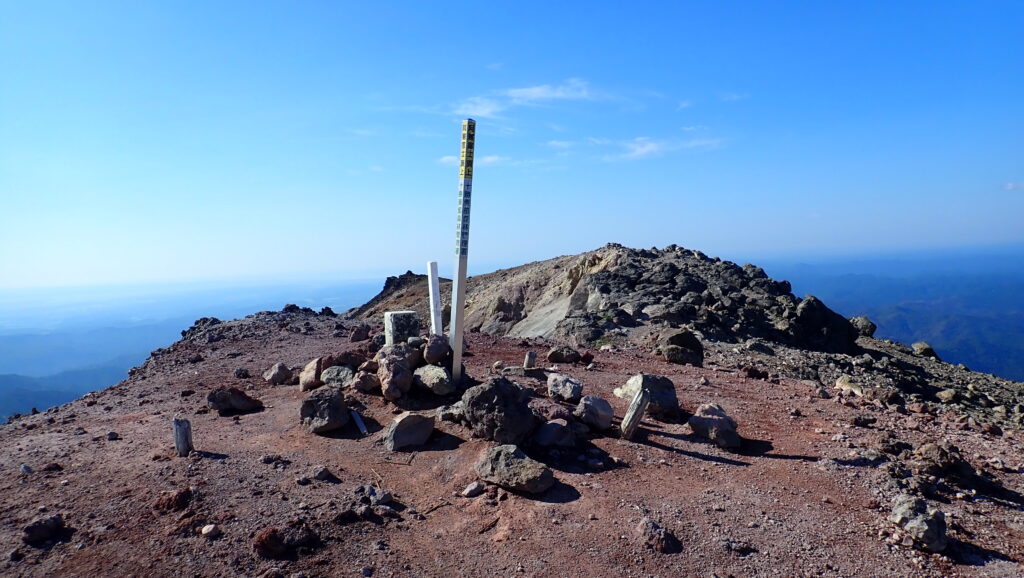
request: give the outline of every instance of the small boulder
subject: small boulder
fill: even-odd
[[[858,316],[852,318],[849,320],[851,324],[856,330],[859,335],[863,337],[873,337],[877,327],[867,316]]]
[[[551,470],[541,463],[528,457],[515,445],[502,445],[487,449],[475,466],[475,470],[479,477],[483,480],[513,491],[532,493],[542,493],[554,485],[555,479]]]
[[[741,439],[736,430],[737,424],[725,411],[722,407],[717,404],[708,403],[699,406],[693,416],[689,417],[688,424],[695,433],[713,442],[720,447],[727,449],[737,448],[741,446]]]
[[[948,404],[954,402],[958,399],[959,395],[957,390],[952,388],[948,388],[940,391],[936,393],[936,397],[940,402]]]
[[[352,388],[362,393],[372,393],[381,391],[381,383],[376,373],[371,373],[364,371],[358,371],[349,383]]]
[[[699,367],[703,367],[704,348],[698,337],[691,331],[683,329],[673,332],[664,338],[661,350],[666,361],[676,364],[689,364]]]
[[[431,334],[427,337],[426,342],[423,348],[423,359],[428,364],[434,365],[439,364],[445,360],[451,352],[451,348],[446,337],[442,335]]]
[[[292,371],[283,363],[276,363],[263,374],[263,378],[271,385],[275,386],[287,384],[292,378]]]
[[[280,559],[293,556],[296,550],[303,547],[310,547],[316,545],[319,541],[319,536],[301,521],[296,521],[283,528],[269,527],[259,531],[253,539],[253,548],[256,554],[263,558]]]
[[[567,421],[563,419],[559,419],[545,422],[534,432],[533,439],[534,443],[543,447],[573,447],[576,442],[575,434]]]
[[[582,394],[583,384],[569,376],[558,373],[552,373],[548,375],[547,381],[548,393],[550,397],[573,403],[578,402]]]
[[[436,414],[439,420],[454,423],[461,423],[464,419],[464,407],[461,400],[453,404],[439,407]]]
[[[674,418],[679,416],[680,410],[674,384],[671,380],[662,376],[642,373],[632,377],[622,386],[613,391],[614,395],[620,398],[632,400],[641,388],[646,389],[650,394],[650,404],[646,412],[652,416],[662,418]]]
[[[223,416],[232,414],[245,413],[257,411],[263,408],[263,404],[258,400],[251,397],[243,391],[234,387],[229,388],[221,387],[210,392],[207,397],[208,406]]]
[[[65,523],[61,514],[55,514],[47,517],[39,518],[34,520],[23,529],[22,539],[26,544],[33,545],[40,545],[48,542],[57,540],[65,530]]]
[[[547,361],[554,363],[574,363],[579,362],[581,358],[580,353],[571,347],[567,346],[555,346],[547,354]]]
[[[351,381],[355,373],[348,365],[336,365],[323,370],[321,374],[321,380],[324,385],[340,387],[347,385]]]
[[[948,545],[947,530],[944,512],[930,505],[924,499],[906,494],[900,494],[894,501],[894,506],[890,516],[890,520],[912,537],[916,545],[930,552],[942,552]]]
[[[518,443],[524,440],[536,426],[536,421],[527,403],[530,392],[502,377],[496,377],[483,384],[472,387],[463,394],[462,399],[465,420],[469,425],[475,437],[493,440],[502,444]]]
[[[404,358],[393,355],[389,355],[380,360],[377,375],[380,382],[384,397],[390,401],[396,400],[409,391],[412,385],[413,375]]]
[[[323,359],[318,357],[312,360],[306,364],[300,373],[299,378],[299,383],[300,391],[310,391],[322,385],[321,378],[323,363]]]
[[[528,406],[534,415],[542,422],[558,419],[571,420],[572,414],[570,410],[564,406],[548,398],[533,398],[528,401]]]
[[[600,397],[591,395],[582,397],[573,414],[581,421],[591,427],[598,430],[606,430],[611,427],[614,414],[612,407],[608,401]]]
[[[920,341],[912,344],[912,348],[914,353],[919,356],[931,358],[937,360],[941,360],[935,351],[927,342]]]
[[[421,446],[427,441],[434,430],[435,420],[433,416],[404,412],[391,423],[384,435],[385,446],[390,451],[395,451],[403,448]]]
[[[248,369],[240,367],[234,370],[234,376],[239,379],[250,379],[251,375]]]
[[[425,389],[430,391],[436,395],[443,396],[453,393],[456,389],[447,370],[442,367],[434,365],[427,365],[416,369],[413,373],[413,385],[421,389]]]
[[[350,342],[358,342],[367,340],[370,336],[370,325],[362,323],[353,327],[350,337]]]
[[[351,418],[340,388],[334,387],[325,387],[317,390],[310,394],[302,403],[300,407],[300,421],[311,433],[320,434],[339,429],[345,426]]]
[[[635,529],[635,532],[645,545],[660,553],[678,553],[682,551],[682,545],[675,535],[652,520],[645,517],[640,522]]]
[[[464,497],[469,498],[473,498],[478,496],[484,493],[486,486],[479,481],[474,481],[465,487],[460,494]]]

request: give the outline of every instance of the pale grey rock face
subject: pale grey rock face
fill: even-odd
[[[453,393],[456,389],[446,369],[438,366],[431,365],[427,365],[415,370],[413,378],[413,383],[417,388],[428,390],[436,395],[443,396]]]
[[[947,547],[946,524],[944,513],[928,503],[924,499],[901,493],[895,500],[890,520],[910,535],[918,546],[932,552],[941,552]]]
[[[743,442],[736,430],[737,426],[735,420],[730,417],[720,405],[710,403],[699,406],[693,416],[689,418],[688,423],[695,433],[713,442],[720,447],[727,449],[739,448]]]

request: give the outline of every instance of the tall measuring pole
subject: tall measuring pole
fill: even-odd
[[[453,352],[452,381],[458,385],[462,378],[463,328],[467,267],[472,185],[473,159],[475,140],[475,120],[467,119],[462,122],[462,131],[459,173],[458,207],[456,233],[456,273],[454,277],[452,289],[452,309],[449,339]]]

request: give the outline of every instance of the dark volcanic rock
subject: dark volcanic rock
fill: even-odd
[[[474,436],[495,441],[504,444],[512,444],[521,442],[536,428],[536,420],[528,405],[529,392],[504,378],[498,376],[483,384],[470,388],[463,394],[462,401],[464,412],[464,418],[468,423]]]
[[[311,433],[319,434],[342,428],[347,424],[351,417],[340,388],[328,386],[316,390],[303,401],[300,407],[300,421]]]
[[[217,412],[221,415],[227,415],[257,411],[263,408],[263,404],[258,400],[251,397],[243,391],[233,387],[229,388],[221,387],[212,391],[208,394],[207,401],[209,407]]]
[[[24,528],[22,539],[26,544],[37,545],[47,542],[57,540],[65,529],[65,523],[60,513],[46,517],[36,519]]]

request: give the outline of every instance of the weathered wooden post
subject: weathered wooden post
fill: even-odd
[[[650,402],[650,392],[645,388],[640,387],[630,404],[628,409],[623,419],[621,427],[623,439],[630,440],[633,436]]]
[[[440,298],[439,285],[438,266],[436,261],[431,261],[427,263],[428,269],[428,282],[430,305],[430,333],[436,335],[443,335],[443,324]]]
[[[173,419],[173,431],[174,443],[177,454],[181,457],[187,457],[194,448],[193,446],[191,425],[189,420],[175,416]]]
[[[536,368],[536,360],[537,356],[536,352],[532,351],[528,351],[525,355],[523,363],[523,369],[528,370]]]

